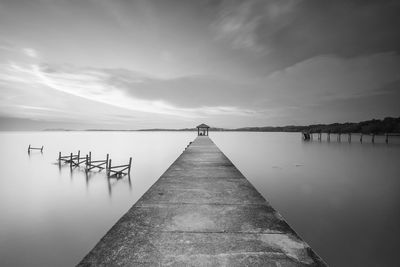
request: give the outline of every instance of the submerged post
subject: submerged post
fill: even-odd
[[[385,143],[388,144],[388,133],[386,133],[385,136]]]
[[[109,165],[107,172],[107,176],[110,176],[111,162],[112,162],[110,158],[109,160],[109,162],[108,167]]]
[[[363,135],[364,134],[360,133],[360,143],[364,142],[363,141]]]
[[[375,134],[373,132],[372,137],[372,143],[376,142],[375,141]]]
[[[42,152],[43,152],[43,148],[44,146],[42,144],[41,151]]]
[[[348,133],[348,141],[350,144],[351,140],[351,133]]]
[[[70,168],[72,168],[73,160],[73,153],[70,153]]]
[[[129,164],[128,172],[126,173],[130,174],[131,166],[132,161],[132,157],[130,157]]]
[[[106,165],[106,172],[109,168],[108,165],[109,158],[109,154],[107,154],[106,157],[106,163],[105,161]]]

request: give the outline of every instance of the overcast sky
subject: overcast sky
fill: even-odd
[[[216,127],[235,127],[343,122],[364,120],[389,116],[400,116],[400,30],[400,1],[380,0],[256,0],[252,1],[150,0],[137,1],[107,0],[17,0],[0,0],[0,129],[35,129],[58,128],[83,129],[92,128],[115,129],[166,128],[192,127],[203,122]]]

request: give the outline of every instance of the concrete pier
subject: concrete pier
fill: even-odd
[[[207,136],[198,136],[157,181],[108,232],[77,266],[327,266],[269,204],[261,195]]]

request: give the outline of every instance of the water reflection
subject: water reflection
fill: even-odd
[[[128,174],[123,176],[119,176],[111,177],[112,176],[107,177],[108,192],[111,199],[112,194],[112,190],[113,186],[114,186],[119,182],[123,183],[126,179],[128,182],[128,183],[130,191],[132,191],[132,186],[130,174]]]
[[[58,163],[53,163],[58,165],[59,174],[62,175],[62,169],[69,169],[69,176],[72,182],[75,173],[78,172],[84,174],[86,185],[86,189],[89,190],[90,184],[90,180],[94,178],[98,179],[102,179],[107,182],[108,194],[111,199],[112,195],[112,188],[118,183],[123,183],[123,181],[127,181],[128,183],[129,190],[132,191],[132,184],[131,177],[130,173],[120,175],[122,174],[107,175],[107,170],[104,168],[99,168],[98,171],[92,171],[92,168],[82,167],[83,166],[74,165],[67,163],[63,164],[59,160]],[[105,169],[106,173],[102,172],[103,169]]]
[[[0,132],[0,165],[2,172],[0,179],[0,266],[75,266],[107,231],[147,190],[181,153],[186,144],[194,139],[195,134],[188,132],[181,133],[96,132]],[[59,152],[79,151],[96,151],[100,159],[108,153],[113,156],[113,161],[125,163],[130,157],[135,157],[135,164],[131,171],[131,175],[120,179],[108,178],[104,170],[101,172],[93,171],[86,173],[84,168],[70,168],[70,164],[58,164]],[[27,155],[27,145],[32,142],[36,144],[43,144],[47,150],[39,155],[40,151],[32,151]],[[15,162],[19,163],[16,171]]]

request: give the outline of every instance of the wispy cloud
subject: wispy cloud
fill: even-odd
[[[209,115],[224,115],[247,116],[255,112],[248,109],[243,109],[231,106],[203,106],[196,108],[186,108],[175,106],[161,99],[142,99],[131,94],[128,94],[126,88],[120,88],[117,83],[111,81],[115,80],[116,73],[108,72],[103,69],[63,67],[57,68],[57,66],[41,65],[33,64],[23,66],[13,63],[6,66],[8,71],[1,74],[0,79],[6,82],[15,82],[28,83],[32,85],[37,84],[65,93],[82,98],[123,109],[140,112],[173,116],[183,118],[200,118]],[[146,81],[151,80],[146,75],[141,78],[136,72],[131,75],[124,75],[122,78],[125,84],[133,84],[146,87]],[[164,79],[158,82],[163,83]],[[155,80],[152,77],[151,81]]]
[[[225,39],[231,42],[232,47],[235,49],[249,49],[257,51],[262,51],[264,48],[257,43],[257,37],[255,32],[261,17],[257,16],[252,16],[252,10],[254,3],[253,1],[245,1],[237,5],[234,5],[225,3],[221,9],[218,18],[212,25],[216,31],[217,35],[217,39]]]
[[[29,57],[34,58],[38,58],[39,56],[38,52],[35,49],[31,48],[23,48],[22,50],[24,54],[28,56]]]
[[[260,39],[260,34],[273,35],[288,23],[288,18],[286,15],[291,12],[300,0],[290,0],[268,1],[259,0],[239,1],[226,0],[222,2],[217,19],[212,23],[212,27],[216,30],[217,39],[229,40],[233,49],[242,49],[265,53],[269,51],[267,44]]]

